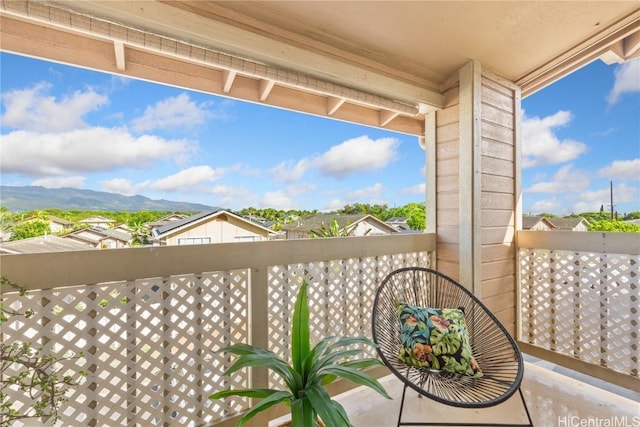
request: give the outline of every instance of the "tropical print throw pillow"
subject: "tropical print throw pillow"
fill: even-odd
[[[402,301],[397,301],[396,306],[401,326],[401,336],[402,344],[398,356],[403,361],[409,365],[451,372],[476,378],[482,377],[482,372],[472,354],[463,311],[459,309],[443,308],[425,308],[412,305]]]

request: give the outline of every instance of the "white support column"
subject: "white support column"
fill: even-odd
[[[459,240],[459,278],[460,282],[470,287],[472,292],[479,294],[480,271],[481,263],[480,257],[481,209],[480,203],[481,187],[481,84],[481,65],[475,61],[471,61],[460,70],[459,77],[459,106],[460,110],[459,135]]]
[[[425,135],[424,139],[421,143],[422,148],[425,149],[425,159],[426,169],[425,173],[426,191],[426,226],[425,233],[436,233],[437,218],[436,201],[436,115],[436,111],[432,111],[425,114]],[[432,262],[435,268],[435,256]]]

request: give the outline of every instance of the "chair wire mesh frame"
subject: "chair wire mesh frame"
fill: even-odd
[[[530,414],[520,387],[524,372],[524,365],[522,355],[515,341],[500,322],[479,299],[455,280],[435,270],[422,267],[407,267],[393,271],[383,279],[376,292],[372,316],[372,337],[377,346],[377,352],[383,362],[404,385],[397,425],[428,426],[533,426]],[[396,304],[400,300],[416,306],[438,308],[459,308],[463,310],[473,355],[484,375],[478,378],[425,368],[409,366],[398,357],[401,346],[401,326],[397,315]],[[407,387],[439,403],[460,408],[484,408],[497,405],[507,400],[517,391],[520,395],[528,422],[527,424],[424,422],[401,422]]]

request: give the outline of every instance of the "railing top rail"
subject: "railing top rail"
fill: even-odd
[[[562,250],[608,254],[619,254],[640,255],[640,233],[621,233],[554,231],[520,231],[517,233],[518,247],[537,249],[547,249]]]
[[[228,243],[205,245],[129,248],[94,251],[65,252],[0,256],[0,272],[13,282],[30,289],[41,289],[145,278],[161,277],[198,272],[252,268],[324,260],[366,257],[389,254],[435,250],[435,234],[416,233],[401,235],[268,241],[264,242]]]

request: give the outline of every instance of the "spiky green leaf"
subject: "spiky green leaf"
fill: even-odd
[[[222,375],[228,375],[242,368],[258,366],[267,368],[272,370],[284,380],[290,390],[295,394],[295,389],[299,388],[302,383],[302,377],[290,367],[285,361],[273,354],[247,354],[239,357],[234,362]]]
[[[292,328],[292,360],[294,369],[301,374],[304,372],[304,361],[310,351],[309,324],[309,316],[307,294],[307,282],[304,280],[298,292],[294,309]]]
[[[262,400],[256,405],[249,410],[238,422],[235,427],[240,427],[243,425],[260,412],[265,410],[277,404],[285,402],[290,401],[291,397],[290,393],[283,391],[279,391],[272,394],[266,398]]]
[[[366,386],[374,390],[386,398],[391,399],[391,398],[387,393],[382,385],[373,377],[357,369],[346,366],[333,364],[323,368],[318,373],[318,375],[334,375],[337,377],[346,379],[359,385]]]
[[[335,405],[330,396],[319,384],[317,384],[305,389],[305,392],[311,405],[320,418],[324,421],[327,426],[338,427],[350,427],[349,419],[345,419],[339,411],[336,411]]]

